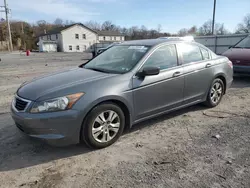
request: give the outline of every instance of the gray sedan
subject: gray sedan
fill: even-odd
[[[137,123],[168,112],[203,102],[210,107],[217,106],[231,84],[233,79],[232,63],[226,57],[218,56],[202,45],[197,43],[171,39],[156,39],[150,40],[129,41],[112,47],[93,59],[77,68],[52,74],[47,76],[34,79],[21,85],[16,94],[11,106],[12,116],[18,128],[29,136],[45,140],[52,144],[62,145],[79,143],[81,141],[94,148],[102,148],[113,144],[121,135],[125,127],[130,127]]]

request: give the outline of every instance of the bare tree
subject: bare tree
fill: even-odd
[[[59,18],[56,18],[56,20],[54,22],[55,25],[62,26],[63,24],[63,20]]]
[[[216,29],[215,27],[216,31],[217,36],[218,35],[222,35],[229,34],[229,32],[224,26],[224,24],[216,24]]]
[[[101,30],[101,24],[95,21],[90,21],[83,23],[88,27],[94,30],[98,30],[97,31]]]
[[[188,34],[195,35],[196,35],[198,30],[196,26],[192,26],[189,30],[188,28]]]
[[[184,36],[188,34],[188,29],[184,28],[183,28],[179,30],[178,33],[179,36]]]
[[[250,14],[249,14],[245,16],[243,20],[243,23],[238,24],[238,28],[236,32],[237,33],[250,33]]]
[[[209,20],[205,22],[199,29],[199,35],[212,35],[212,20]]]
[[[116,26],[110,21],[106,21],[104,22],[103,22],[102,26],[102,30],[113,31],[111,30],[116,30]]]
[[[210,20],[206,21],[199,29],[199,30],[198,34],[201,35],[212,35],[212,21]],[[224,24],[218,23],[216,23],[215,26],[215,30],[214,34],[221,35],[228,34],[229,32],[224,26]]]

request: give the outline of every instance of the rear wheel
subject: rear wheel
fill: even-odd
[[[223,81],[220,79],[218,78],[214,80],[210,88],[205,104],[210,107],[214,107],[218,105],[220,103],[224,93],[225,89],[225,87]]]
[[[89,113],[83,126],[82,133],[82,137],[86,144],[91,147],[96,148],[103,148],[108,146],[112,144],[119,138],[123,131],[125,124],[125,119],[123,111],[116,105],[112,103],[107,103],[96,106],[90,113]]]

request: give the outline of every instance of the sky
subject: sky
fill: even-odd
[[[27,21],[27,22],[34,23],[39,20],[45,20],[52,23],[56,18],[60,18],[64,20],[70,20],[83,23],[90,20],[101,22],[109,20],[118,25],[127,27],[144,25],[149,29],[153,28],[156,29],[159,23],[161,24],[163,32],[175,33],[182,28],[189,28],[194,25],[199,27],[207,20],[212,19],[213,5],[213,0],[6,0],[11,10],[11,19]],[[250,0],[217,0],[216,15],[216,22],[223,23],[226,28],[231,31],[235,31],[237,24],[242,22],[244,16],[250,12]],[[0,13],[0,17],[4,17],[4,13]],[[0,0],[0,5],[3,5],[3,0]]]

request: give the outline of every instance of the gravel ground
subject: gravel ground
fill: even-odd
[[[0,143],[0,187],[27,187],[38,188],[43,187],[47,188],[54,187],[101,187],[105,188],[128,187],[185,187],[196,188],[243,187],[250,188],[250,107],[250,77],[236,76],[232,86],[224,97],[222,102],[217,108],[207,109],[201,105],[197,105],[149,120],[135,126],[121,137],[118,142],[107,148],[100,150],[91,150],[82,144],[61,148],[52,147],[39,141],[24,136],[16,129],[9,113],[9,105],[14,92],[21,83],[36,76],[57,70],[71,68],[80,64],[85,55],[79,54],[59,54],[37,54],[27,57],[16,54],[2,56],[0,64]]]

